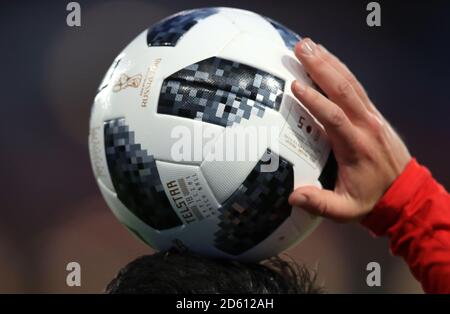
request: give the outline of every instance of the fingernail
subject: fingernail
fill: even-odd
[[[303,40],[301,44],[301,53],[308,56],[311,56],[315,54],[315,44],[311,39],[307,38]]]
[[[305,85],[304,85],[298,81],[294,81],[294,86],[295,92],[297,92],[299,94],[303,94],[303,93],[305,90]]]
[[[316,45],[318,46],[319,50],[323,51],[321,52],[329,53],[329,51],[321,44]]]

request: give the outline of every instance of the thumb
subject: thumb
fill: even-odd
[[[351,206],[353,202],[344,195],[337,194],[336,192],[328,190],[324,190],[314,186],[304,186],[296,189],[289,197],[289,203],[293,206],[299,207],[315,215],[321,216],[335,220],[335,221],[344,222],[355,219],[356,210],[353,210],[354,206]]]

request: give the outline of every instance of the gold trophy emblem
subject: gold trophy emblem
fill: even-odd
[[[137,88],[140,84],[142,79],[142,75],[138,74],[133,76],[129,76],[125,74],[122,74],[114,86],[113,89],[114,92],[118,92],[129,87]]]

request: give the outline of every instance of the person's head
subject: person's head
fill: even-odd
[[[209,293],[217,294],[238,293],[273,293],[277,294],[288,293],[319,293],[323,290],[315,284],[316,275],[312,274],[304,267],[291,262],[285,261],[278,257],[272,258],[261,263],[246,263],[229,260],[207,258],[186,252],[182,253],[174,251],[156,253],[140,257],[125,266],[107,286],[106,292],[111,294],[130,293]]]

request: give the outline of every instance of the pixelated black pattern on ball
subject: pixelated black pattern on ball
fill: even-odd
[[[219,11],[215,8],[202,8],[204,9],[189,10],[178,13],[160,21],[153,25],[147,32],[147,42],[148,46],[175,46],[180,38],[199,21]]]
[[[252,116],[263,117],[266,107],[278,110],[282,99],[285,82],[279,78],[261,70],[256,69],[250,66],[216,57],[212,57],[191,65],[171,75],[163,81],[158,104],[158,113],[174,115],[203,121],[223,126],[230,126],[236,123],[240,123],[242,119],[248,119]]]
[[[301,40],[301,37],[296,33],[285,26],[271,19],[266,17],[266,18],[278,32],[285,44],[285,46],[292,50],[295,46],[297,42]]]
[[[288,203],[288,198],[293,188],[293,168],[291,163],[284,159],[279,157],[279,166],[275,172],[261,172],[262,160],[258,163],[243,183],[230,197],[222,206],[219,210],[220,214],[219,230],[215,234],[215,247],[222,251],[232,255],[239,255],[254,247],[273,233],[290,215],[291,211],[291,207]],[[275,157],[275,154],[268,151],[267,153]]]
[[[338,167],[333,151],[330,151],[328,158],[320,175],[318,180],[319,180],[321,184],[324,189],[333,190],[334,190],[335,185],[337,177]]]
[[[164,191],[157,168],[155,159],[144,150],[134,140],[134,132],[130,131],[123,118],[106,121],[104,124],[104,137],[106,157],[109,171],[114,188],[120,201],[134,214],[144,222],[155,229],[160,230],[176,227],[182,225],[181,221],[173,210]]]

